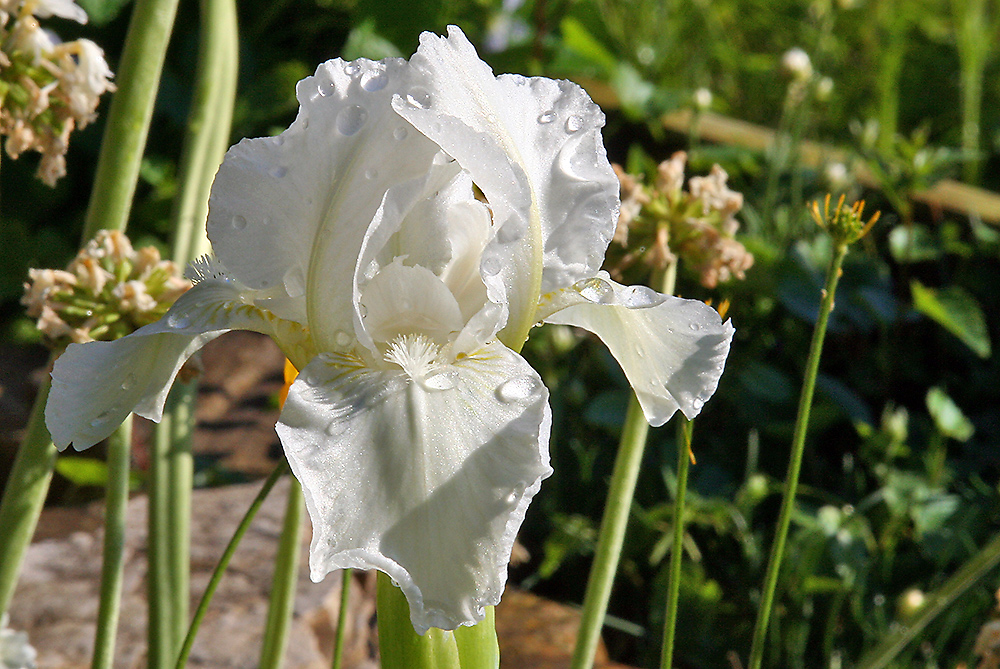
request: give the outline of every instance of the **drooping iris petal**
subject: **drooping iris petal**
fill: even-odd
[[[440,149],[391,110],[391,97],[411,89],[411,69],[403,59],[345,62],[337,58],[319,66],[315,75],[298,82],[299,115],[289,129],[277,137],[244,140],[229,150],[213,185],[207,231],[216,254],[239,280],[254,289],[284,287],[284,299],[275,299],[266,306],[281,317],[308,323],[321,350],[342,350],[336,334],[353,320],[352,276],[366,229],[390,187],[424,175]]]
[[[408,369],[366,369],[344,355],[319,356],[300,375],[291,388],[277,428],[291,467],[302,486],[314,529],[310,557],[312,579],[317,581],[332,570],[348,567],[382,569],[400,585],[410,604],[412,622],[419,633],[431,626],[449,629],[483,619],[483,606],[498,603],[506,580],[506,569],[515,536],[529,502],[550,470],[547,451],[550,422],[546,391],[539,377],[519,355],[496,342],[449,366],[438,367],[425,358],[420,340],[408,340],[411,349],[396,356]]]
[[[47,425],[55,445],[61,450],[72,444],[76,450],[83,450],[109,436],[131,411],[157,422],[162,416],[164,403],[175,376],[189,357],[209,341],[232,329],[250,330],[269,334],[282,344],[287,355],[303,364],[314,354],[308,334],[299,325],[279,318],[253,304],[254,293],[227,276],[221,264],[205,262],[207,276],[180,297],[163,318],[119,340],[70,345],[57,360],[52,371],[52,385],[45,413]]]
[[[425,74],[427,79],[392,102],[400,114],[455,158],[484,192],[493,210],[496,237],[483,255],[482,268],[493,301],[509,303],[512,322],[507,326],[526,333],[532,321],[537,296],[593,275],[599,268],[615,227],[619,185],[607,159],[600,133],[605,116],[580,87],[567,81],[506,75],[495,77],[459,29],[451,25],[448,39],[424,32],[418,52],[411,59],[411,67]]]
[[[723,322],[715,310],[701,302],[663,295],[643,286],[621,286],[602,273],[598,276],[582,281],[556,295],[543,308],[544,322],[577,326],[593,332],[604,342],[621,366],[649,423],[654,426],[661,426],[679,409],[690,419],[695,417],[716,389],[725,364],[734,330],[729,321]]]

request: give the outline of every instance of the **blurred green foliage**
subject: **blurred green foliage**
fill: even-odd
[[[848,257],[823,359],[800,494],[766,662],[772,667],[847,667],[912,614],[913,593],[929,593],[1000,529],[1000,373],[991,348],[1000,330],[1000,234],[995,226],[915,204],[910,195],[974,158],[982,186],[1000,188],[1000,60],[997,53],[997,1],[890,0],[412,0],[404,4],[365,0],[241,0],[241,83],[232,139],[277,133],[295,118],[294,84],[325,59],[408,55],[421,32],[459,23],[495,70],[573,78],[588,86],[609,115],[605,138],[611,160],[645,171],[680,148],[690,151],[689,173],[703,174],[718,161],[747,200],[740,239],[757,259],[746,280],[707,291],[681,269],[679,295],[728,303],[737,334],[718,393],[696,422],[677,657],[684,667],[730,667],[729,652],[746,656],[784,474],[802,370],[831,246],[809,221],[805,205],[829,191],[868,199],[868,211],[883,210],[882,222]],[[525,350],[553,393],[552,475],[535,501],[521,535],[533,559],[512,573],[513,580],[566,602],[580,602],[629,389],[608,351],[567,328],[550,326],[534,333]],[[61,267],[75,254],[102,128],[100,121],[72,138],[67,175],[53,190],[34,180],[32,158],[3,159],[0,262],[0,334],[22,343],[28,330],[17,299],[29,266]],[[652,431],[610,614],[635,624],[606,631],[612,655],[633,664],[653,665],[657,656],[670,533],[674,454],[673,429]],[[165,240],[197,43],[197,2],[184,1],[173,38],[129,232],[137,244]],[[971,645],[995,605],[993,573],[932,624],[895,666],[951,667],[975,663]],[[710,110],[780,129],[782,141],[766,154],[664,132],[659,114],[692,106],[699,87],[711,91]],[[130,7],[121,0],[88,0],[89,26],[58,25],[65,39],[85,34],[103,46],[115,70]],[[978,151],[957,150],[963,138],[961,87],[970,70],[961,53],[981,59],[982,99]],[[857,149],[841,173],[797,162],[794,148],[803,139],[821,139]],[[781,68],[782,53],[797,45],[812,56],[813,80],[801,91]],[[82,486],[101,477],[92,462],[61,464],[61,471]],[[853,176],[863,163],[881,186],[864,191]],[[973,10],[984,18],[972,26],[960,19]],[[976,34],[993,36],[973,50]]]

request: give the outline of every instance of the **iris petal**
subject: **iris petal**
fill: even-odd
[[[314,529],[310,557],[312,579],[317,581],[330,571],[346,567],[375,568],[385,571],[398,583],[409,600],[413,625],[421,633],[431,626],[451,629],[483,619],[482,607],[497,603],[503,590],[511,548],[529,502],[551,470],[548,464],[549,414],[546,391],[539,377],[520,356],[496,342],[449,366],[428,367],[424,348],[413,359],[424,364],[424,375],[411,365],[408,374],[396,366],[378,370],[364,368],[344,356],[322,356],[311,362],[292,386],[277,428],[291,467],[302,485]]]

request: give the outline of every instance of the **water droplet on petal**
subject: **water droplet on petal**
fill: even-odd
[[[482,272],[486,275],[493,276],[499,273],[500,269],[500,260],[494,256],[490,256],[483,259],[481,265]]]
[[[701,328],[700,324],[694,322],[690,322],[689,326],[692,331],[699,331]]]
[[[338,114],[336,122],[336,126],[340,133],[346,136],[350,136],[358,132],[366,122],[368,117],[368,112],[362,107],[358,105],[351,105],[341,110]]]
[[[504,403],[525,402],[535,397],[540,391],[542,387],[541,381],[537,378],[533,376],[526,375],[511,379],[502,383],[495,391],[495,395],[498,400]]]
[[[324,432],[329,436],[336,436],[341,434],[347,430],[348,422],[340,419],[336,419],[332,421],[325,427]]]
[[[97,428],[101,426],[106,423],[110,419],[111,415],[116,409],[112,408],[102,412],[92,420],[90,422],[91,427]]]
[[[335,91],[336,87],[334,82],[331,80],[327,80],[319,82],[317,89],[319,96],[326,97],[332,95]]]
[[[703,408],[704,404],[704,400],[700,399],[701,398],[693,397],[690,402],[692,410],[699,412]]]
[[[368,313],[368,309],[365,304],[361,303],[363,304],[359,304],[359,313],[361,318],[363,319],[367,317]]]
[[[407,103],[414,107],[421,109],[428,109],[432,103],[432,97],[430,92],[421,87],[415,87],[407,94],[406,99]]]
[[[136,377],[134,373],[129,373],[123,380],[121,384],[121,390],[129,390],[134,387],[136,381]]]
[[[283,135],[282,133],[282,135],[274,136],[273,139],[273,143],[277,146],[281,146],[285,143],[285,139]]]
[[[597,277],[584,280],[578,289],[580,295],[589,301],[600,304],[606,304],[614,301],[614,291],[611,285],[606,281]]]
[[[519,485],[510,492],[506,498],[506,502],[511,505],[516,504],[520,500],[524,493],[525,488],[523,485]]]
[[[352,337],[346,331],[342,330],[338,330],[335,334],[334,338],[337,345],[341,347],[346,347],[350,345],[352,341]]]
[[[537,119],[538,123],[543,124],[547,124],[552,122],[556,117],[556,113],[550,110],[542,113]]]
[[[238,230],[242,230],[246,228],[247,224],[246,218],[241,215],[234,215],[231,219],[231,225],[233,229]]]
[[[374,169],[367,169],[364,174],[365,178],[370,180],[374,179],[378,177],[378,170]]]
[[[364,272],[364,277],[367,281],[371,281],[381,268],[376,260],[369,261],[369,263]]]
[[[574,114],[568,117],[565,124],[566,131],[571,134],[578,132],[582,128],[583,124],[583,119],[579,116]]]
[[[305,294],[305,281],[302,270],[296,266],[287,271],[283,279],[283,284],[288,295],[292,298],[298,298]]]
[[[451,371],[445,371],[433,375],[423,380],[421,386],[429,390],[448,390],[455,387],[455,372]]]
[[[187,313],[181,312],[174,312],[169,315],[167,321],[169,326],[175,329],[184,329],[191,325],[191,318]]]
[[[360,73],[361,69],[361,64],[355,61],[345,63],[344,70],[345,74],[352,78],[356,76]]]
[[[308,128],[310,123],[309,118],[305,116],[300,122],[301,127],[303,130]]]
[[[406,127],[400,126],[393,131],[393,135],[394,139],[398,140],[402,140],[406,138],[408,134],[408,131]]]
[[[276,178],[280,178],[284,177],[287,173],[287,168],[283,166],[279,166],[271,170],[271,175]]]
[[[370,92],[381,90],[387,86],[389,79],[388,74],[383,70],[380,69],[367,72],[362,76],[361,83],[362,88]]]

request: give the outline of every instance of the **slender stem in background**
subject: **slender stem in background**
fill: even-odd
[[[187,662],[199,627],[207,611],[216,590],[241,540],[246,533],[258,511],[280,477],[288,471],[287,462],[283,461],[274,469],[251,504],[226,547],[211,577],[204,593],[194,614],[193,619],[182,645],[175,665],[176,669],[183,669]]]
[[[168,472],[167,510],[168,594],[170,599],[171,661],[185,634],[189,621],[190,583],[190,538],[191,496],[193,485],[193,459],[191,453],[195,419],[194,410],[198,387],[196,382],[184,383],[175,383],[172,392],[173,396],[170,408],[170,422],[167,430],[168,446],[166,461]]]
[[[960,85],[962,116],[962,126],[961,141],[964,154],[963,179],[970,184],[978,183],[981,165],[980,146],[980,122],[984,73],[993,43],[992,37],[997,27],[987,14],[987,4],[985,0],[952,0],[952,12],[956,33],[955,37],[960,64]]]
[[[899,84],[907,43],[907,31],[909,27],[909,18],[893,0],[878,0],[875,6],[876,24],[876,43],[879,53],[876,82],[879,127],[878,148],[885,153],[891,150],[897,133],[899,109]]]
[[[147,669],[161,669],[171,666],[176,656],[178,640],[173,637],[173,617],[171,588],[170,529],[170,470],[169,461],[174,418],[173,412],[168,408],[164,413],[162,420],[155,427],[150,463],[148,490],[148,560],[147,585],[148,607],[148,638]],[[179,387],[172,390],[168,398],[168,406],[173,406]]]
[[[116,78],[118,89],[114,95],[109,109],[91,198],[85,219],[84,240],[89,240],[101,229],[124,230],[127,223],[160,79],[163,64],[179,0],[137,0],[134,6]]]
[[[263,669],[277,668],[281,666],[287,645],[288,633],[292,616],[298,579],[303,496],[300,484],[293,476],[290,484],[285,515],[269,597],[268,613],[259,666]]]
[[[349,568],[342,570],[341,596],[335,638],[335,645],[333,654],[332,669],[342,669],[344,644],[346,639],[346,631],[347,627],[346,620],[349,612],[350,590],[353,578],[353,570]]]
[[[24,439],[18,451],[0,503],[0,558],[0,618],[7,611],[14,593],[24,556],[35,530],[52,478],[57,451],[52,443],[44,421],[44,409],[50,388],[51,381],[47,374],[35,401],[27,426]],[[56,358],[54,353],[49,360],[49,367]]]
[[[901,651],[923,631],[925,627],[981,578],[1000,563],[1000,534],[998,534],[982,549],[968,561],[937,590],[929,596],[927,601],[914,619],[910,620],[904,625],[899,625],[895,631],[883,639],[876,648],[863,656],[857,666],[861,669],[882,669],[892,662]]]
[[[649,425],[632,391],[627,411],[600,529],[596,550],[585,593],[580,626],[571,663],[572,669],[585,669],[593,664],[621,552],[635,488],[647,438]],[[650,282],[664,294],[673,294],[676,278],[676,263],[672,263]]]
[[[797,490],[814,390],[829,316],[833,309],[835,292],[842,271],[841,267],[848,248],[847,242],[835,242],[834,250],[827,273],[826,284],[811,342],[793,435],[792,448],[777,529],[770,555],[762,599],[756,621],[748,669],[759,669],[762,661],[766,636],[789,528]]]
[[[679,416],[677,423],[677,447],[678,451],[677,472],[677,481],[673,512],[673,539],[669,569],[669,578],[660,669],[670,669],[673,665],[673,653],[681,577],[682,573],[683,541],[685,530],[685,519],[684,515],[687,486],[692,455],[691,447],[693,428],[693,422]]]
[[[94,654],[92,664],[92,669],[110,669],[113,665],[116,635],[120,612],[125,552],[126,524],[131,456],[132,418],[130,414],[107,441],[107,461],[108,477],[105,502],[104,535],[100,596]]]

